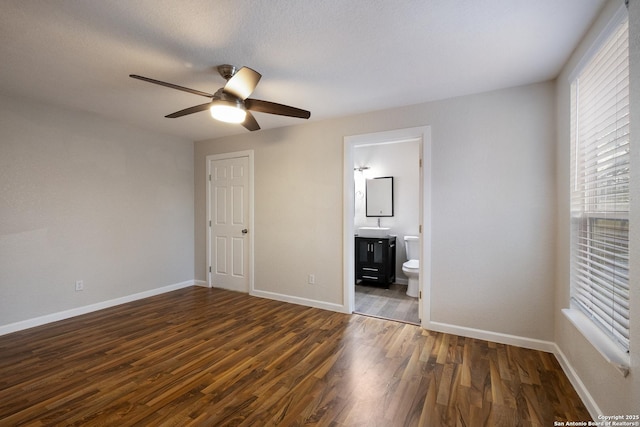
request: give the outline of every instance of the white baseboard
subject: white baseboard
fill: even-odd
[[[555,348],[554,353],[564,372],[588,410],[591,416],[594,420],[598,420],[598,416],[603,414],[594,399],[569,362],[565,355],[557,344],[553,343]]]
[[[73,317],[126,303],[146,298],[187,287],[194,286],[196,281],[190,280],[187,281],[158,288],[110,300],[71,309],[13,323],[5,325],[0,325],[0,336],[7,334]]]
[[[267,291],[256,290],[252,290],[249,295],[290,303],[332,311],[350,314],[346,308],[341,304],[337,304],[321,301],[281,294]]]
[[[526,348],[553,353],[555,354],[556,346],[553,342],[507,334],[476,329],[472,328],[459,326],[438,322],[427,322],[423,325],[426,329],[439,332],[443,332],[466,337],[479,339]]]
[[[193,282],[195,286],[206,287],[208,288],[209,286],[207,282],[208,281],[198,280],[194,280]]]

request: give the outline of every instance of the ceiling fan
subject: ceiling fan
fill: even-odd
[[[231,65],[226,64],[217,67],[218,72],[228,82],[213,94],[133,74],[129,77],[209,98],[209,102],[184,109],[164,117],[175,118],[203,111],[208,109],[214,119],[230,123],[240,123],[250,131],[255,131],[261,128],[250,111],[307,119],[311,116],[309,111],[277,103],[255,99],[247,97],[254,91],[262,75],[251,68],[245,67],[238,69]]]

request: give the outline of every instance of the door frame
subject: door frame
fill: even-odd
[[[205,178],[206,182],[206,239],[206,262],[205,269],[207,276],[207,284],[209,288],[213,287],[212,282],[212,272],[208,271],[210,266],[213,266],[212,262],[211,243],[211,233],[212,229],[210,225],[212,208],[211,207],[212,201],[210,196],[212,182],[209,178],[211,174],[211,161],[222,160],[245,157],[248,158],[248,201],[249,205],[248,214],[248,229],[249,249],[248,260],[246,260],[249,271],[249,294],[254,293],[254,245],[255,241],[254,218],[254,150],[245,150],[236,152],[224,153],[206,156],[206,174]]]
[[[354,223],[355,205],[354,182],[354,151],[356,147],[369,145],[395,143],[419,140],[421,163],[419,182],[419,204],[420,210],[419,217],[422,230],[420,234],[420,257],[419,288],[422,293],[422,315],[421,324],[424,329],[430,323],[431,260],[432,256],[431,247],[432,232],[431,225],[432,170],[431,165],[432,152],[431,126],[422,126],[381,132],[348,136],[344,136],[344,175],[343,204],[344,208],[343,219],[343,308],[346,313],[353,313],[355,306],[355,261],[354,257],[355,249],[354,236],[355,232]]]

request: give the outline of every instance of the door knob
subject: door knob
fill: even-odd
[[[242,234],[247,234],[248,232],[248,228],[247,230],[246,228],[242,230]]]

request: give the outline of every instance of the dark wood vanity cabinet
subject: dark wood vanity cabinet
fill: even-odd
[[[361,280],[365,282],[369,282],[381,284],[387,286],[395,281],[396,247],[396,236],[390,236],[383,238],[370,238],[355,236],[355,265],[356,281]]]

